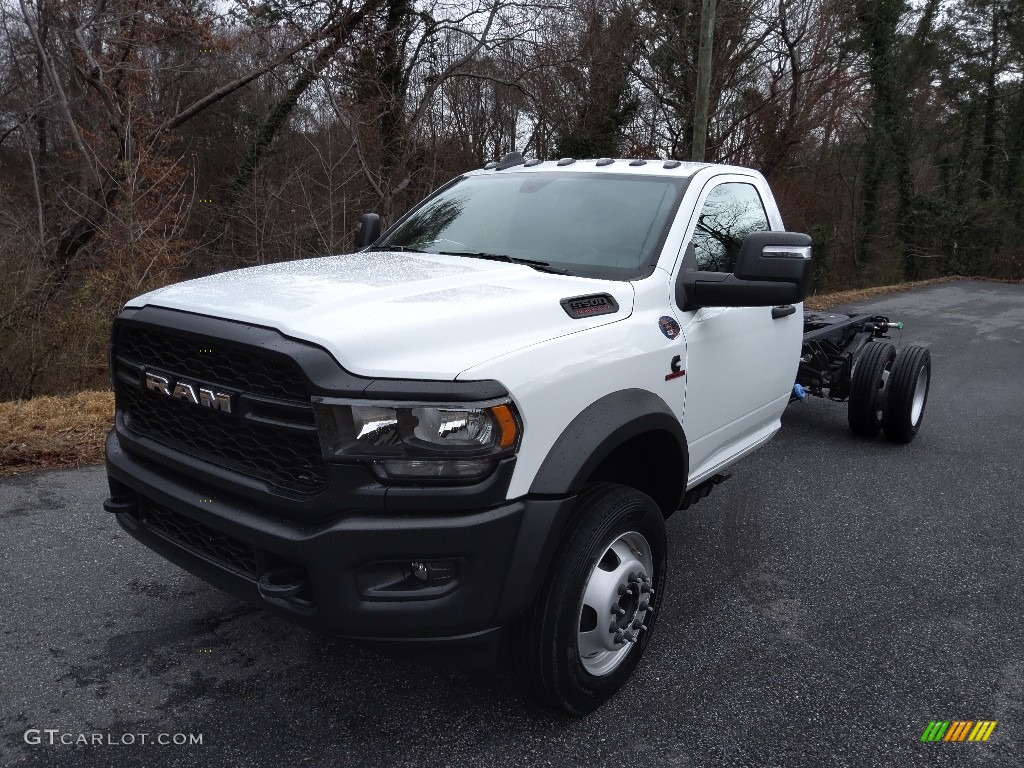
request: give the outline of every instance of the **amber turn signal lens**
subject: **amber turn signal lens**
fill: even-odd
[[[517,427],[515,419],[508,405],[503,405],[491,407],[491,412],[495,418],[499,426],[501,434],[499,444],[501,448],[508,448],[514,446],[517,438]]]

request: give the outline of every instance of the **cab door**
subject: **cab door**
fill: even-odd
[[[783,308],[761,307],[708,307],[687,311],[679,305],[681,325],[687,348],[686,381],[686,406],[683,423],[690,446],[691,484],[757,446],[776,432],[793,386],[802,335],[802,304]],[[751,232],[773,230],[760,187],[764,182],[753,177],[731,175],[714,177],[703,188],[689,231],[690,239],[679,269],[732,273],[744,237]],[[777,230],[782,230],[781,220],[771,203]]]

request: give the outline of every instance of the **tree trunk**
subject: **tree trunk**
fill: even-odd
[[[990,30],[990,50],[986,83],[982,137],[983,157],[979,180],[979,196],[985,200],[993,195],[993,180],[996,151],[997,97],[997,78],[999,74],[1000,20],[998,6],[994,5],[992,9],[992,16]]]
[[[693,142],[691,159],[697,162],[704,162],[705,158],[707,133],[709,118],[709,107],[711,76],[711,64],[714,36],[714,28],[717,0],[703,0],[702,21],[699,47],[695,115],[693,130]]]

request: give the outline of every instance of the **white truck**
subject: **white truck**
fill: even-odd
[[[115,323],[110,356],[117,422],[107,441],[108,511],[140,542],[211,583],[321,632],[483,665],[508,651],[532,688],[555,707],[577,715],[593,710],[625,683],[644,652],[666,587],[666,518],[708,493],[729,466],[775,435],[801,365],[808,391],[823,395],[845,342],[816,358],[805,348],[802,303],[811,282],[811,239],[786,231],[768,185],[759,173],[740,167],[643,160],[528,160],[514,153],[444,185],[382,234],[377,216],[364,215],[356,253],[244,269],[172,285],[130,301]],[[885,349],[860,392],[839,394],[856,402],[861,433],[882,427],[885,384],[900,365]],[[855,335],[861,348],[891,326],[861,320]],[[848,325],[827,317],[814,327],[836,340]],[[904,422],[913,416],[914,394],[902,393]],[[851,381],[852,358],[840,378]]]

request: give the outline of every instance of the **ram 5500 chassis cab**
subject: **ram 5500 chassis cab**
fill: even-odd
[[[572,713],[589,712],[626,682],[648,642],[666,586],[666,517],[708,493],[726,468],[773,437],[792,394],[803,345],[803,300],[810,284],[811,238],[787,232],[764,177],[745,168],[660,161],[527,161],[514,154],[446,184],[382,234],[376,217],[364,216],[357,253],[247,268],[166,287],[130,301],[114,324],[111,358],[117,422],[107,441],[108,509],[136,539],[193,574],[290,619],[331,635],[493,661],[501,636],[532,687],[554,705]]]

